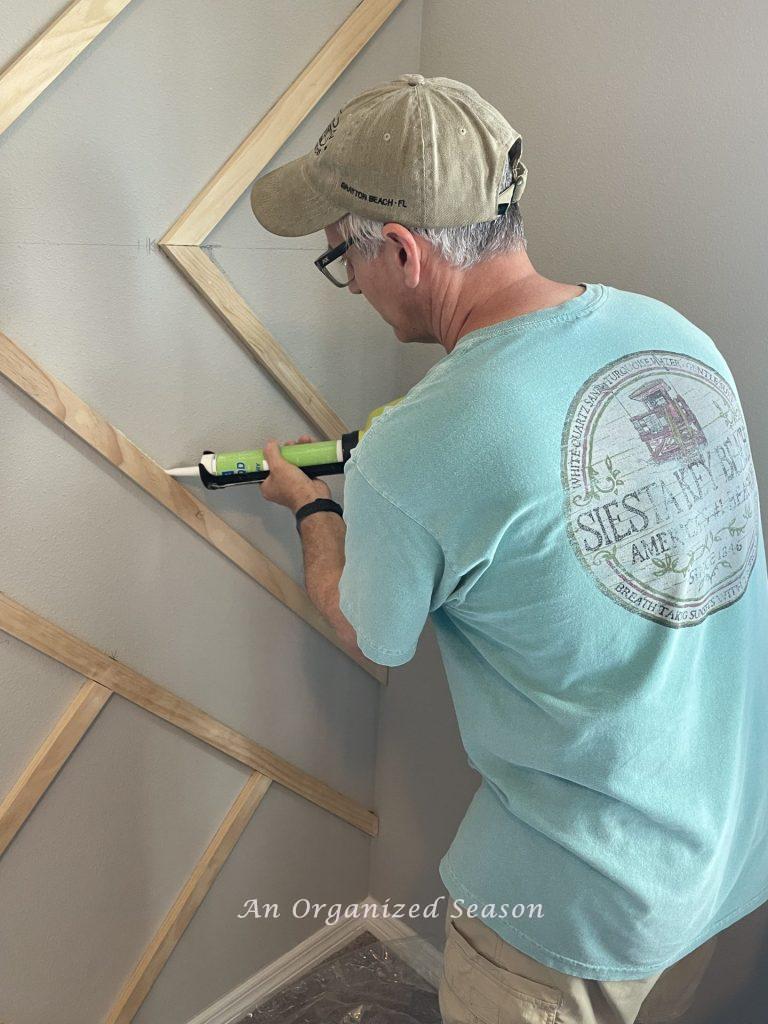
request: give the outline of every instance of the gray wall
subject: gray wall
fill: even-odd
[[[466,764],[433,634],[428,627],[414,661],[392,672],[386,690],[8,385],[0,383],[3,484],[1,491],[3,590],[379,811],[382,831],[376,843],[280,787],[273,786],[136,1018],[139,1024],[182,1023],[316,929],[288,913],[293,899],[352,902],[366,894],[423,904],[444,893],[436,868],[479,780]],[[270,432],[284,440],[310,429],[153,244],[354,6],[354,0],[291,0],[290,8],[245,0],[136,0],[0,139],[0,293],[3,329],[165,466],[186,462],[203,448],[255,444]],[[367,86],[413,70],[466,80],[503,111],[524,136],[529,179],[523,206],[533,264],[555,280],[598,281],[659,296],[714,336],[739,381],[763,494],[768,474],[768,442],[762,398],[768,377],[759,302],[765,269],[765,164],[760,131],[767,112],[759,41],[768,25],[758,4],[633,3],[422,0],[410,0],[406,1],[277,156],[274,166],[309,149],[339,106]],[[115,696],[0,863],[0,1016],[24,1024],[54,1016],[62,1024],[101,1018],[246,778],[244,769]],[[208,239],[212,255],[302,369],[350,425],[409,387],[442,352],[430,346],[402,348],[362,298],[333,290],[310,265],[325,238],[276,239],[254,222],[245,196]],[[75,674],[0,634],[0,793],[8,789],[79,686]],[[733,1001],[759,998],[753,979],[763,951],[765,920],[755,913],[733,930],[692,1022],[755,1021]],[[290,516],[246,489],[202,497],[299,581],[300,553]],[[2,5],[1,67],[60,9],[57,0]],[[238,921],[242,903],[252,896],[284,905],[279,922]],[[440,945],[441,924],[415,920],[419,930]]]
[[[233,448],[315,431],[234,340],[155,243],[353,8],[356,0],[293,0],[289,20],[282,5],[250,0],[135,0],[0,139],[0,328],[165,466],[189,463],[207,446]],[[2,590],[369,806],[373,806],[378,683],[7,383],[0,382]],[[100,1021],[248,776],[244,768],[115,695],[0,862],[0,1019],[26,1024],[54,1018],[61,1024]],[[350,903],[368,894],[370,840],[360,832],[276,784],[270,790],[136,1018],[139,1024],[181,1024],[323,925],[289,914],[294,899]],[[348,424],[362,423],[371,409],[398,394],[399,352],[389,329],[365,303],[331,287],[311,265],[326,238],[278,239],[259,229],[246,194],[209,238],[213,256],[300,367]],[[80,685],[75,674],[0,633],[0,794],[8,790]],[[315,109],[275,159],[275,165],[307,151],[339,107],[369,85],[417,68],[421,3],[407,0]],[[249,488],[202,496],[300,583],[301,552],[291,515]],[[62,7],[61,0],[1,4],[0,67],[6,64]],[[280,921],[237,920],[245,899],[281,903]]]
[[[765,401],[768,378],[763,297],[768,269],[765,195],[768,178],[764,127],[768,118],[764,47],[768,15],[757,1],[722,6],[712,0],[616,3],[606,0],[466,1],[424,0],[420,72],[465,80],[497,107],[522,134],[529,179],[522,205],[532,262],[546,276],[564,282],[600,282],[651,295],[669,303],[712,336],[732,367],[748,422],[761,493],[768,496],[768,436]],[[413,662],[393,671],[381,707],[376,803],[382,817],[382,836],[373,848],[372,892],[411,902],[428,902],[445,892],[436,870],[479,780],[461,751],[437,649],[430,631]],[[687,1022],[753,1023],[768,1018],[768,993],[759,990],[757,966],[766,963],[768,920],[763,909],[738,924],[721,941],[721,950]],[[404,353],[402,391],[419,378],[428,354],[409,349]],[[416,920],[424,935],[442,943],[442,925]],[[752,1012],[733,1005],[741,1000],[754,1003]],[[763,518],[768,529],[768,498],[763,498]]]

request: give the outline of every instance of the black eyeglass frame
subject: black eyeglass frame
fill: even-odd
[[[315,266],[336,286],[341,288],[346,287],[350,284],[350,280],[344,283],[337,281],[327,269],[329,264],[343,256],[346,252],[355,242],[351,239],[347,239],[335,247],[330,248],[314,261]]]

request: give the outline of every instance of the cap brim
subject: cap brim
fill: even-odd
[[[312,188],[307,179],[305,172],[307,161],[315,155],[311,153],[295,159],[256,180],[251,188],[250,199],[252,211],[262,226],[272,233],[283,236],[301,236],[316,232],[339,219],[348,211],[334,205]]]

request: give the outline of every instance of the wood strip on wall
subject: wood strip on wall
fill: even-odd
[[[161,239],[159,244],[196,245],[201,244],[344,70],[403,0],[363,0],[304,69]]]
[[[301,373],[217,266],[203,250],[196,246],[170,246],[165,247],[165,251],[193,285],[231,329],[246,349],[269,373],[309,420],[313,423],[329,438],[337,439],[350,430],[313,386]]]
[[[277,566],[127,438],[60,381],[46,372],[4,334],[0,331],[0,373],[72,431],[258,583],[380,682],[385,680],[384,667],[347,651],[330,625],[317,610],[303,589],[285,572]]]
[[[0,804],[0,857],[3,854],[104,706],[112,694],[112,690],[88,678],[60,717],[15,784]]]
[[[45,89],[103,30],[127,5],[131,0],[74,0],[0,73],[0,135],[4,132]]]
[[[0,592],[0,629],[31,647],[104,686],[249,767],[255,769],[370,835],[376,835],[378,823],[376,815],[362,805],[211,716],[198,707],[81,640]]]
[[[136,967],[124,984],[106,1018],[105,1024],[130,1024],[159,974],[267,791],[272,782],[263,775],[255,771],[243,788],[152,939]]]

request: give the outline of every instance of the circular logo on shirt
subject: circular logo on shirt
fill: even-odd
[[[759,531],[757,485],[745,423],[737,396],[723,377],[708,365],[684,354],[649,349],[621,357],[593,374],[570,403],[562,438],[562,475],[569,540],[579,560],[606,594],[626,609],[670,627],[692,626],[739,599],[746,588],[757,554]]]

